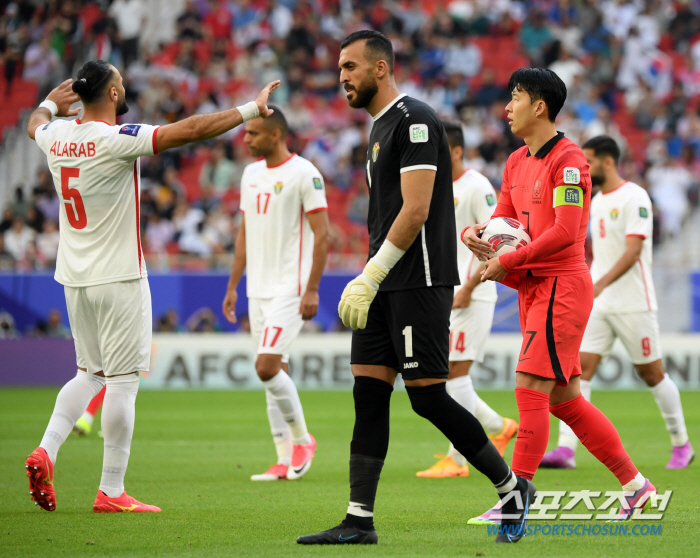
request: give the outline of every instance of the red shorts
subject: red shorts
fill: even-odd
[[[518,292],[520,323],[523,340],[516,371],[557,380],[557,385],[566,385],[571,376],[581,375],[579,350],[593,304],[593,287],[590,273],[576,275],[545,277],[523,277],[520,282]]]

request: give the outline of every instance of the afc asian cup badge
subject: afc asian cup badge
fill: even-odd
[[[379,153],[380,146],[378,142],[376,142],[373,147],[372,152],[372,161],[375,162],[376,162],[378,155],[378,151]]]

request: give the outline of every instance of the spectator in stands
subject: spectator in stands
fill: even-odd
[[[2,221],[1,219],[0,223],[0,235],[4,235],[5,232],[12,228],[12,226],[15,216],[11,206],[7,206],[3,211]]]
[[[445,72],[448,74],[456,74],[470,78],[478,74],[481,69],[482,61],[482,56],[481,49],[473,41],[469,34],[463,33],[457,41],[453,41],[451,46],[447,50],[446,55]]]
[[[658,163],[653,165],[646,173],[646,179],[649,186],[649,192],[654,202],[655,206],[659,208],[661,215],[662,230],[665,235],[672,237],[677,237],[689,209],[688,194],[694,183],[693,177],[680,161],[674,160],[665,155]]]
[[[586,69],[572,54],[562,43],[559,43],[559,52],[557,60],[550,65],[549,69],[556,73],[564,83],[568,92],[572,87],[574,82],[574,78],[585,73]]]
[[[48,94],[55,84],[61,81],[61,77],[62,71],[60,58],[56,51],[51,47],[50,39],[50,35],[47,31],[38,42],[31,43],[24,53],[24,63],[23,78],[37,81],[39,85],[39,97],[44,97]]]
[[[236,169],[232,161],[227,158],[225,146],[223,142],[217,142],[211,151],[211,160],[205,163],[202,167],[199,178],[200,187],[204,189],[213,189],[215,197],[221,197],[230,189],[235,186],[234,177]]]
[[[162,219],[158,212],[149,213],[145,236],[147,251],[158,254],[164,254],[169,243],[173,240],[175,232],[175,228],[172,222],[166,219]]]
[[[26,218],[28,208],[31,206],[31,202],[26,198],[23,185],[20,184],[15,187],[14,194],[14,200],[11,207],[14,215],[19,216]]]
[[[532,65],[538,67],[542,65],[544,52],[545,48],[554,40],[554,36],[549,29],[547,25],[545,15],[539,11],[532,11],[529,17],[523,26],[520,33],[520,39],[524,49],[531,61]]]
[[[39,233],[43,230],[43,226],[45,219],[42,213],[38,210],[36,206],[32,205],[27,209],[27,216],[25,221],[29,228],[33,230],[35,234]]]
[[[222,331],[219,325],[216,317],[213,311],[209,307],[204,307],[197,310],[186,322],[186,331],[193,333],[209,333]]]
[[[43,224],[43,231],[37,236],[36,245],[38,250],[46,262],[48,266],[54,267],[57,256],[59,239],[59,233],[57,223],[51,220],[45,220]]]
[[[19,337],[14,318],[10,313],[3,309],[0,309],[0,339],[15,339]]]
[[[63,324],[61,312],[57,309],[51,309],[48,314],[46,321],[46,336],[51,338],[66,339],[71,338],[71,331]]]
[[[141,0],[114,0],[109,9],[108,13],[115,21],[119,34],[120,44],[119,44],[124,67],[128,67],[131,63],[139,58],[139,37],[145,28],[147,21],[146,12]]]
[[[19,215],[15,215],[13,222],[12,228],[4,233],[5,247],[15,260],[19,262],[25,258],[30,243],[33,242],[35,234],[32,230],[25,225],[24,218]]]
[[[179,323],[179,315],[175,310],[171,309],[166,311],[163,315],[158,318],[156,322],[155,331],[161,333],[176,333],[182,331],[182,329]]]
[[[3,234],[0,234],[0,271],[9,271],[15,269],[15,260],[11,253],[6,250],[5,243],[5,239]]]

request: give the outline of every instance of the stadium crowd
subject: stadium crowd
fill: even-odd
[[[568,99],[559,118],[559,128],[578,144],[598,134],[609,134],[625,146],[622,175],[645,186],[655,202],[656,242],[677,235],[697,204],[700,165],[700,1],[653,0],[492,0],[404,0],[379,2],[340,0],[193,0],[163,3],[137,0],[27,0],[6,4],[0,20],[0,50],[6,91],[18,77],[37,80],[41,97],[88,59],[103,58],[123,72],[130,110],[121,121],[165,124],[196,113],[216,111],[249,101],[266,82],[282,78],[282,86],[273,96],[290,123],[290,149],[311,160],[324,174],[333,233],[329,268],[360,269],[366,256],[368,195],[365,180],[365,160],[371,119],[362,111],[350,110],[338,82],[337,61],[340,41],[350,32],[364,28],[380,29],[392,40],[396,54],[396,79],[400,90],[430,104],[444,119],[461,120],[465,131],[467,165],[487,175],[498,191],[505,160],[522,142],[509,132],[505,117],[508,75],[519,66],[551,67],[568,86]],[[251,162],[239,128],[218,141],[142,159],[142,239],[151,269],[228,269],[238,226],[239,183],[244,167]],[[41,169],[34,184],[2,186],[14,189],[13,202],[3,210],[0,223],[0,269],[37,270],[51,268],[57,252],[59,202],[49,172]]]

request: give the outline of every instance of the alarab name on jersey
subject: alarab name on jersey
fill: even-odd
[[[93,157],[96,155],[95,142],[79,143],[69,142],[63,143],[59,141],[55,141],[50,149],[50,153],[58,157]]]

